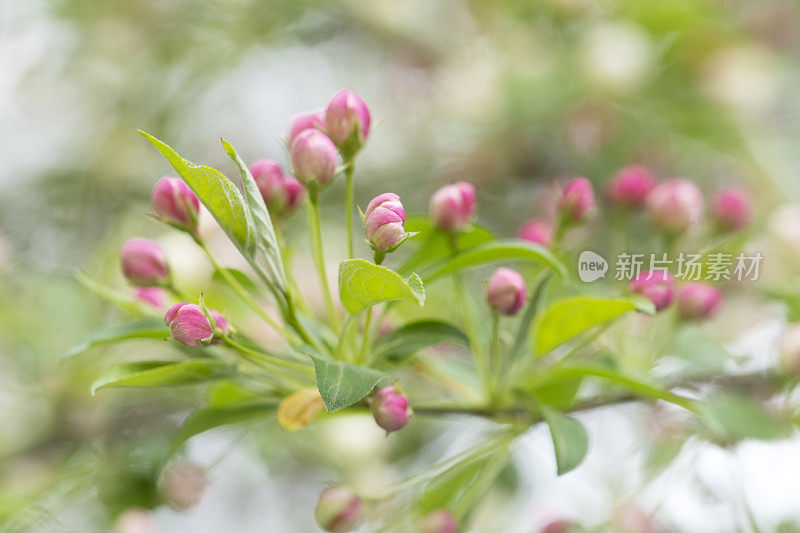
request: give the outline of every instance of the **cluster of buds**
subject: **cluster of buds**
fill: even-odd
[[[675,300],[679,315],[684,319],[697,321],[707,319],[715,313],[722,301],[722,290],[708,283],[697,281],[685,282],[679,285],[676,290],[674,277],[667,270],[650,270],[640,273],[629,285],[629,290],[646,298],[654,304],[656,311],[661,311],[668,308]]]
[[[272,159],[261,159],[252,164],[249,168],[251,174],[271,215],[277,218],[282,218],[288,215],[298,208],[303,201],[304,186],[293,176],[285,175],[279,163]]]
[[[234,330],[228,322],[218,311],[200,305],[187,302],[182,302],[172,306],[167,310],[164,320],[170,331],[172,338],[189,347],[197,347],[203,345],[219,343],[221,338],[229,335]]]

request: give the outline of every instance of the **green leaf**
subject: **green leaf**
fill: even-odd
[[[249,404],[220,407],[210,407],[199,409],[188,416],[181,426],[172,443],[173,451],[193,436],[221,426],[239,423],[272,415],[277,410],[278,401],[269,401]]]
[[[451,235],[433,226],[430,217],[426,215],[411,215],[406,218],[405,228],[408,233],[414,232],[418,234],[413,242],[419,243],[414,253],[397,271],[407,274],[419,268],[447,258],[451,255]],[[458,234],[457,245],[459,250],[469,249],[493,240],[494,236],[489,230],[476,224],[471,224]]]
[[[421,274],[422,279],[428,282],[464,269],[484,264],[503,261],[522,260],[538,262],[543,262],[552,268],[563,278],[567,278],[567,270],[563,263],[553,255],[550,250],[532,243],[512,239],[495,241],[475,247],[460,253],[453,257],[442,261],[424,270]]]
[[[164,361],[156,361],[125,363],[110,368],[92,384],[91,389],[92,396],[98,390],[105,387],[134,386],[157,386],[193,384],[215,380],[230,373],[230,366],[213,359],[196,359],[182,362]]]
[[[351,259],[340,262],[338,279],[340,300],[344,307],[351,313],[359,312],[377,303],[394,300],[408,300],[423,305],[425,298],[424,288],[420,277],[412,273],[408,280],[404,280],[399,274],[385,267],[371,263],[362,259]]]
[[[583,425],[576,420],[545,404],[538,404],[545,420],[549,427],[554,447],[557,466],[557,472],[559,476],[569,472],[575,468],[583,461],[588,449],[588,435]]]
[[[699,406],[700,419],[716,441],[727,444],[750,438],[761,440],[773,440],[788,437],[793,430],[788,420],[783,420],[768,412],[753,399],[743,395],[729,392],[722,392],[712,395]]]
[[[559,409],[563,409],[569,407],[574,401],[579,391],[585,376],[581,375],[568,375],[564,376],[557,376],[532,389],[532,394],[542,402]]]
[[[450,323],[434,319],[428,319],[409,323],[390,333],[380,340],[375,347],[378,357],[398,362],[410,357],[423,348],[441,343],[449,343],[469,347],[469,340],[465,333]]]
[[[162,319],[148,318],[126,323],[113,325],[95,332],[59,356],[61,360],[66,360],[81,354],[96,346],[131,339],[167,339],[170,334]]]
[[[363,399],[386,374],[380,371],[338,361],[332,361],[316,356],[310,355],[314,365],[316,378],[317,386],[326,408],[329,413],[349,406]]]
[[[107,286],[97,281],[81,270],[76,270],[75,275],[78,282],[96,295],[113,304],[116,305],[128,313],[135,316],[153,316],[156,314],[153,309],[143,303],[133,299],[131,292],[124,292]]]
[[[577,296],[556,301],[545,309],[538,317],[532,326],[533,336],[533,350],[535,355],[540,355],[550,351],[589,329],[606,323],[633,310],[653,311],[651,303],[649,307],[640,298],[608,298],[589,296]]]

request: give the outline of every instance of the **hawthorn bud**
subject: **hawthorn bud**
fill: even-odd
[[[325,128],[327,133],[336,145],[345,153],[353,154],[361,148],[369,135],[371,119],[369,109],[363,100],[353,92],[346,90],[341,90],[331,99],[325,112]]]
[[[633,280],[629,283],[629,290],[648,299],[655,305],[656,311],[660,311],[667,307],[672,303],[674,295],[673,284],[674,286],[674,278],[668,271],[662,270],[651,270],[642,272]]]
[[[474,216],[476,208],[476,197],[474,185],[461,181],[439,188],[430,199],[430,213],[436,226],[449,233],[461,230],[471,221]]]
[[[295,175],[300,182],[306,185],[313,182],[323,185],[327,184],[335,175],[338,156],[336,147],[329,137],[317,129],[306,129],[297,135],[290,147],[292,161]]]
[[[159,489],[168,505],[175,510],[182,511],[194,507],[201,499],[207,483],[206,473],[203,467],[193,462],[185,461],[171,466],[164,471],[159,481]]]
[[[579,222],[585,219],[589,212],[595,205],[595,198],[592,186],[588,179],[581,177],[570,180],[563,189],[561,197],[558,205],[559,209],[569,222]]]
[[[364,221],[366,237],[376,251],[384,253],[393,250],[407,238],[407,234],[404,229],[405,213],[400,197],[394,193],[384,193],[371,200],[364,213]]]
[[[522,277],[519,273],[511,269],[502,267],[497,269],[488,282],[487,291],[487,300],[490,306],[500,313],[507,315],[514,315],[523,307],[526,297],[526,286]]]
[[[168,299],[166,290],[160,287],[138,287],[134,289],[134,298],[137,300],[147,304],[157,309],[162,309],[166,307]]]
[[[114,533],[158,533],[158,527],[154,517],[150,512],[144,509],[136,508],[130,508],[119,515],[115,523],[114,529]]]
[[[788,325],[781,335],[779,341],[779,361],[781,369],[786,373],[796,377],[800,376],[800,323],[794,323]]]
[[[169,327],[172,338],[189,347],[194,347],[210,343],[218,343],[218,340],[214,339],[215,331],[202,309],[198,304],[183,302],[174,305],[168,309],[165,315],[165,323]],[[233,330],[225,318],[215,310],[209,308],[209,312],[214,320],[216,329],[223,335],[229,334]]]
[[[722,301],[722,292],[716,287],[708,283],[697,281],[692,281],[681,284],[677,290],[676,303],[678,310],[682,317],[691,320],[703,320],[713,315]]]
[[[608,199],[615,205],[630,207],[636,207],[640,206],[644,203],[647,196],[655,185],[655,180],[650,170],[646,167],[638,165],[629,165],[619,170],[607,185],[606,192]]]
[[[182,179],[173,177],[162,177],[155,185],[151,194],[151,205],[157,216],[163,220],[189,231],[195,231],[200,208],[200,203],[197,197]]]
[[[302,201],[302,196],[304,189],[303,185],[295,178],[284,174],[279,163],[271,159],[262,159],[255,162],[249,169],[271,215],[278,217],[287,215],[296,209]]]
[[[413,413],[409,407],[406,396],[399,392],[395,386],[388,386],[379,389],[374,393],[370,401],[370,406],[374,419],[379,426],[388,432],[396,431],[403,428],[407,423]]]
[[[297,115],[291,121],[289,136],[289,143],[291,144],[300,133],[309,129],[323,129],[325,125],[325,112],[321,109]]]
[[[451,512],[445,509],[437,509],[424,516],[420,521],[418,529],[419,533],[458,533],[458,522]]]
[[[169,269],[165,254],[159,244],[144,238],[132,238],[125,242],[121,248],[120,255],[123,273],[129,282],[137,286],[152,286],[164,284],[169,281]]]
[[[517,237],[524,240],[549,248],[553,244],[554,233],[552,225],[544,221],[532,219],[524,223],[517,231]]]
[[[704,201],[702,193],[694,182],[684,179],[674,179],[657,184],[648,195],[646,201],[646,210],[652,222],[664,231],[675,234],[682,233],[701,219],[704,207]]]
[[[360,497],[350,489],[338,486],[325,488],[320,495],[314,514],[317,523],[323,530],[336,533],[351,531],[356,528],[363,514],[363,505]]]
[[[745,189],[737,187],[731,187],[717,192],[712,202],[712,216],[718,227],[724,230],[733,231],[739,230],[745,227],[750,221],[752,214],[752,200],[749,194]]]

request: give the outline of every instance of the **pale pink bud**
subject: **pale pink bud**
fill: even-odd
[[[424,516],[420,522],[418,529],[419,533],[458,533],[458,522],[451,512],[445,509],[437,509]]]
[[[526,297],[526,285],[521,275],[517,272],[511,269],[502,267],[497,269],[488,282],[487,291],[487,300],[490,306],[500,313],[507,315],[514,315],[523,307]]]
[[[725,230],[740,230],[748,224],[752,215],[752,200],[750,195],[747,190],[737,187],[731,187],[717,192],[712,202],[712,216],[719,227]]]
[[[254,163],[249,169],[269,211],[274,216],[282,216],[288,214],[297,208],[302,201],[302,195],[304,191],[303,185],[295,178],[284,174],[279,163],[271,159],[261,159]]]
[[[162,177],[155,185],[151,194],[151,205],[157,216],[166,221],[176,225],[189,231],[193,231],[196,227],[200,207],[200,203],[197,197],[182,179],[173,177]]]
[[[443,186],[436,191],[431,198],[430,205],[430,213],[436,226],[449,233],[461,230],[471,221],[475,214],[476,206],[476,197],[474,185],[461,181],[456,183]]]
[[[157,309],[162,309],[166,307],[168,300],[167,291],[160,287],[138,287],[134,289],[134,298]]]
[[[325,531],[337,533],[352,531],[356,528],[363,514],[363,506],[361,498],[353,491],[344,487],[335,486],[324,489],[320,495],[314,514],[317,524]]]
[[[722,293],[720,289],[708,283],[697,281],[692,281],[681,284],[678,288],[676,298],[676,304],[680,313],[684,318],[692,320],[701,320],[712,316],[722,302]]]
[[[315,129],[308,129],[298,134],[290,146],[291,157],[296,177],[304,184],[315,181],[320,185],[325,185],[334,177],[338,160],[338,153],[335,145],[324,133]]]
[[[189,347],[196,347],[209,342],[219,342],[213,339],[215,332],[208,319],[199,305],[187,302],[183,302],[174,305],[168,309],[165,315],[165,323],[169,327],[172,338]],[[216,328],[224,334],[229,334],[232,328],[225,318],[216,310],[208,309],[214,320]]]
[[[606,192],[608,199],[613,203],[617,205],[631,207],[637,207],[643,204],[647,196],[655,184],[655,180],[649,168],[638,165],[629,165],[619,170],[607,185]]]
[[[159,529],[155,519],[150,512],[143,509],[136,508],[132,508],[121,513],[116,521],[114,528],[114,533],[157,533]]]
[[[364,101],[356,94],[347,90],[341,90],[331,99],[325,112],[325,127],[327,133],[337,146],[344,147],[350,143],[354,144],[348,149],[357,151],[368,137],[370,130],[371,116],[368,108]],[[354,132],[358,132],[358,137],[353,137]]]
[[[704,201],[702,193],[694,182],[684,179],[674,179],[657,184],[648,195],[646,201],[646,207],[649,217],[656,226],[669,233],[681,233],[701,220],[704,208]]]
[[[125,242],[121,248],[120,255],[123,273],[130,283],[139,286],[150,286],[164,284],[169,280],[169,269],[165,254],[158,244],[145,238],[132,238]]]
[[[390,251],[397,247],[406,237],[404,226],[405,220],[405,212],[399,196],[393,193],[384,193],[371,200],[364,213],[365,218],[364,223],[367,240],[380,252]]]
[[[379,389],[374,393],[370,401],[370,407],[376,422],[379,426],[388,432],[396,431],[404,427],[410,419],[412,412],[408,405],[408,401],[405,395],[399,393],[395,386],[388,386]]]
[[[785,372],[796,377],[800,377],[800,323],[794,323],[787,326],[780,336],[779,347],[780,367]]]
[[[570,222],[579,222],[586,218],[589,212],[595,205],[595,198],[592,186],[588,179],[581,177],[570,180],[563,189],[561,197],[558,205],[559,209],[566,217]]]
[[[325,114],[324,110],[320,109],[318,110],[297,115],[291,121],[289,136],[289,143],[291,144],[300,133],[309,129],[323,129],[325,125]]]
[[[529,220],[522,225],[518,230],[517,235],[518,238],[549,248],[553,244],[554,233],[552,225],[547,222],[539,220]]]
[[[159,488],[168,505],[176,510],[181,511],[194,507],[201,499],[207,484],[206,472],[202,466],[192,462],[184,461],[165,469],[159,481]]]
[[[629,290],[646,298],[654,304],[656,311],[660,311],[667,307],[672,303],[674,295],[673,284],[674,286],[674,278],[668,271],[662,270],[651,270],[642,272],[633,280],[629,283]]]

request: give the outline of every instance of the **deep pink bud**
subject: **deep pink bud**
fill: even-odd
[[[353,149],[358,150],[369,135],[371,119],[369,109],[363,100],[353,92],[346,90],[341,90],[331,99],[325,112],[325,128],[327,133],[337,146],[342,147],[346,146],[348,142],[355,142]],[[357,129],[358,137],[354,139],[350,138]]]
[[[370,407],[376,422],[379,426],[388,432],[396,431],[402,428],[406,425],[412,414],[412,412],[408,405],[408,401],[405,395],[399,393],[395,386],[388,386],[378,389],[373,395],[370,402]]]
[[[337,533],[351,531],[356,528],[363,514],[363,506],[360,497],[353,491],[344,487],[335,486],[324,489],[320,495],[314,514],[318,525],[325,531]]]
[[[190,231],[193,231],[196,227],[200,205],[199,200],[185,182],[179,178],[171,177],[162,177],[155,185],[151,194],[151,205],[157,216],[164,220]]]
[[[315,129],[307,129],[299,134],[291,144],[291,157],[296,177],[305,185],[315,180],[319,185],[324,185],[332,179],[335,173],[338,160],[338,153],[335,145],[324,133]]]
[[[130,283],[139,286],[151,286],[166,283],[169,279],[169,269],[165,255],[159,244],[144,238],[132,238],[125,242],[121,248],[120,254],[123,273]]]
[[[160,287],[138,287],[134,289],[134,298],[151,306],[157,309],[162,309],[166,307],[168,299],[166,290]]]
[[[476,197],[474,185],[461,181],[456,183],[443,186],[436,191],[431,198],[430,205],[430,213],[436,226],[447,232],[459,231],[471,221],[474,216],[476,208]]]
[[[187,302],[183,302],[170,307],[165,314],[165,321],[174,339],[189,347],[196,347],[212,341],[214,332],[208,319],[199,305]],[[210,314],[214,319],[216,328],[227,334],[231,332],[231,326],[221,314],[215,310],[209,309]]]
[[[498,268],[489,280],[487,288],[487,300],[490,306],[501,314],[510,315],[516,314],[523,307],[526,297],[526,286],[522,277],[518,272],[508,268]]]
[[[669,306],[672,302],[674,295],[673,284],[674,286],[674,278],[668,271],[662,270],[651,270],[642,272],[633,280],[629,283],[629,290],[648,299],[655,305],[656,311],[660,311]]]
[[[569,221],[576,222],[583,220],[595,205],[595,198],[592,186],[588,179],[582,177],[578,177],[571,180],[564,188],[558,205],[561,212],[564,213]]]
[[[701,320],[710,317],[717,309],[722,301],[722,293],[720,289],[708,283],[697,281],[692,281],[681,284],[678,288],[676,298],[676,304],[680,313],[684,318],[692,320]]]
[[[364,223],[367,240],[380,252],[390,251],[397,247],[407,236],[404,228],[405,218],[405,212],[399,196],[394,193],[384,193],[371,200],[364,213],[365,218]]]
[[[544,221],[532,219],[526,222],[518,229],[517,236],[519,238],[548,248],[553,244],[554,233],[552,225]]]
[[[656,226],[669,233],[682,233],[701,219],[704,207],[704,201],[702,193],[694,182],[684,179],[674,179],[657,184],[648,195],[646,201],[646,207],[649,217]]]
[[[715,196],[712,203],[712,214],[715,221],[719,227],[725,230],[740,230],[748,224],[752,215],[752,200],[750,195],[747,190],[737,187],[732,187],[726,189],[720,190]]]
[[[419,533],[458,533],[458,522],[451,512],[445,509],[437,509],[424,516],[420,522],[418,529]]]
[[[280,216],[288,214],[299,206],[302,201],[302,196],[304,189],[303,185],[294,177],[284,175],[280,165],[277,161],[270,159],[261,159],[254,163],[249,169],[269,211],[274,216]]]
[[[655,184],[655,180],[650,170],[646,167],[638,165],[629,165],[619,170],[607,185],[606,191],[608,199],[614,204],[622,206],[637,207],[643,204],[647,196]]]
[[[323,109],[313,111],[297,115],[291,121],[289,136],[289,143],[291,144],[300,133],[309,129],[323,129],[325,126],[325,113]]]

